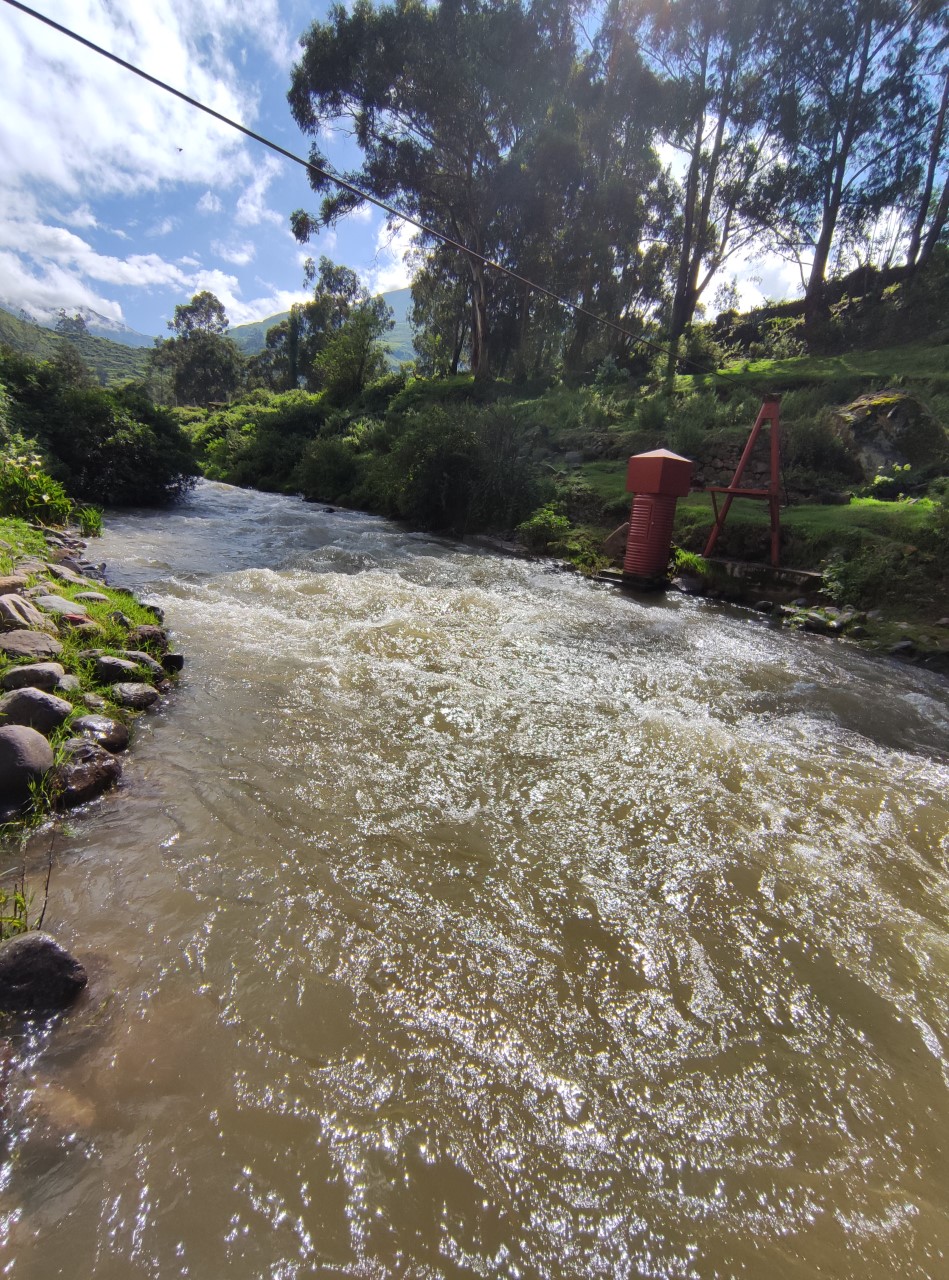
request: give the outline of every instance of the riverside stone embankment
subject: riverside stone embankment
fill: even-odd
[[[0,544],[4,571],[0,573],[0,819],[13,837],[51,812],[84,804],[116,785],[122,776],[120,753],[127,749],[136,715],[158,705],[184,663],[182,654],[172,652],[158,611],[105,584],[104,567],[86,559],[87,543],[75,533],[31,529],[28,546],[7,540]],[[48,935],[29,932],[24,890],[21,903],[8,893],[14,911],[5,910],[4,933],[11,936],[0,945],[0,1010],[33,1011],[67,1004],[85,982],[81,969]]]

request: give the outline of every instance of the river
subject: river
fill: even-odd
[[[113,581],[154,595],[188,660],[179,691],[140,725],[120,790],[33,839],[33,881],[54,856],[48,923],[88,966],[91,986],[68,1017],[19,1037],[7,1062],[6,1142],[0,1186],[3,1277],[38,1278],[551,1277],[935,1277],[947,1274],[949,1241],[949,686],[931,674],[874,659],[846,644],[778,632],[747,612],[674,596],[636,599],[537,564],[403,531],[378,518],[205,483],[171,512],[115,514],[100,547]]]

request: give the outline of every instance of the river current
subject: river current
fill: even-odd
[[[140,724],[119,791],[36,836],[27,855],[34,885],[54,858],[47,925],[87,963],[91,986],[67,1017],[19,1035],[4,1057],[6,1135],[0,1179],[0,1274],[13,1280],[332,1277],[927,1278],[949,1275],[949,685],[927,673],[874,659],[843,643],[783,634],[748,612],[678,597],[636,599],[537,564],[403,531],[378,518],[206,483],[170,512],[115,514],[95,552],[108,562],[111,581],[154,596],[188,661],[179,690]]]

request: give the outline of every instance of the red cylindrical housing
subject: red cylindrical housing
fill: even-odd
[[[637,494],[633,500],[623,571],[625,575],[648,580],[658,579],[665,576],[669,560],[677,499],[676,495],[660,494]]]
[[[628,464],[627,489],[634,491],[623,571],[626,577],[639,579],[644,585],[657,582],[665,577],[669,558],[677,498],[689,492],[693,465],[691,461],[661,449],[631,457]]]

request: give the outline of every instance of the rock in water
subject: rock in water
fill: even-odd
[[[0,726],[0,799],[8,803],[20,804],[29,797],[30,784],[39,780],[52,767],[54,759],[52,749],[44,736],[32,728],[18,725]]]
[[[70,738],[63,748],[67,758],[56,770],[55,785],[58,807],[73,807],[93,799],[117,783],[121,775],[121,764],[106,748],[84,738]]]
[[[111,694],[115,702],[122,706],[137,710],[143,710],[159,699],[159,692],[147,683],[131,682],[122,682],[112,686]]]
[[[131,629],[128,638],[131,643],[152,648],[163,654],[168,646],[167,634],[163,628],[150,624],[142,624]]]
[[[67,1007],[87,984],[86,971],[79,962],[48,934],[32,930],[12,938],[0,945],[0,1009],[16,1012],[46,1012]]]
[[[30,726],[47,736],[61,726],[72,712],[72,705],[66,700],[36,688],[23,687],[0,696],[0,723]]]
[[[125,750],[129,743],[129,732],[126,726],[120,722],[103,715],[85,715],[76,719],[70,727],[73,732],[96,743],[114,753]]]

